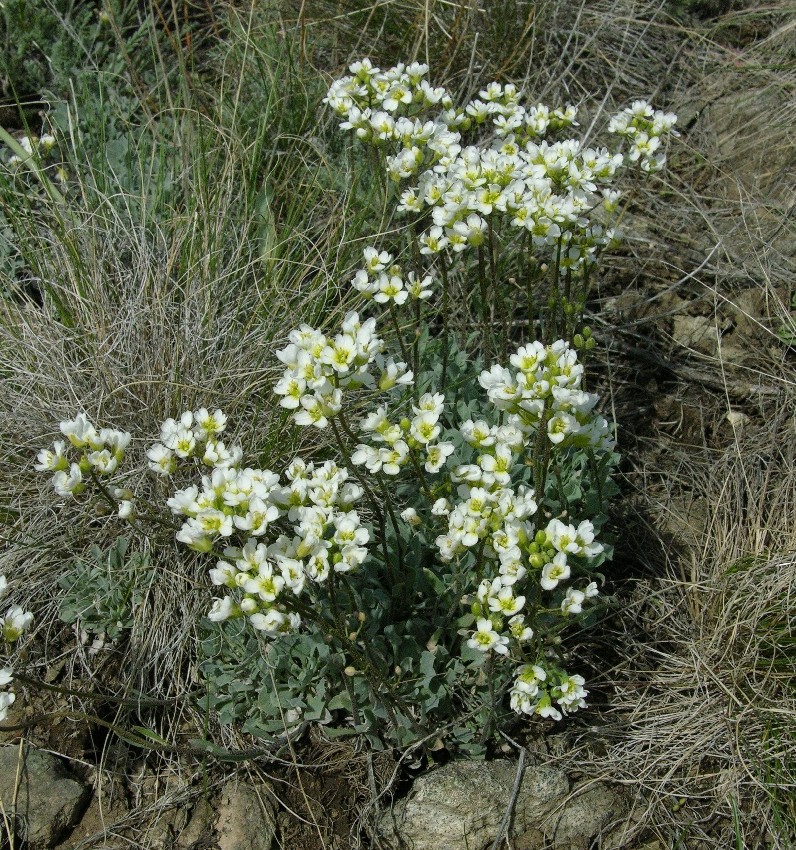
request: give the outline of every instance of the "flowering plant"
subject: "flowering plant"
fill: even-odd
[[[410,744],[445,726],[444,738],[474,750],[483,747],[508,703],[515,713],[557,719],[586,705],[585,679],[567,669],[561,634],[586,615],[600,595],[597,569],[612,553],[601,534],[615,461],[613,428],[598,411],[599,397],[585,389],[583,358],[595,341],[580,319],[599,252],[613,237],[599,216],[614,212],[621,194],[610,186],[628,163],[641,175],[663,168],[662,140],[675,120],[640,101],[613,118],[610,127],[629,151],[586,148],[578,140],[553,138],[578,124],[574,107],[523,106],[515,87],[491,84],[461,110],[444,90],[429,86],[426,67],[417,63],[381,72],[365,59],[332,86],[325,101],[344,119],[340,126],[374,148],[381,166],[398,186],[395,210],[415,217],[393,246],[368,245],[350,283],[364,302],[332,330],[300,324],[276,356],[284,368],[273,393],[296,426],[326,433],[332,448],[324,457],[271,458],[273,468],[245,464],[246,448],[223,439],[228,417],[222,410],[191,409],[165,421],[147,456],[151,471],[171,483],[166,506],[178,520],[177,541],[209,559],[209,582],[218,589],[207,619],[231,627],[242,623],[267,642],[263,655],[275,668],[294,651],[322,660],[326,669],[276,706],[282,719],[314,718],[330,723],[333,710],[346,712],[356,730]],[[40,453],[36,469],[52,472],[55,491],[64,498],[82,498],[89,484],[129,522],[149,521],[118,473],[131,435],[95,427],[82,413],[60,427],[67,439]],[[461,348],[447,321],[456,287],[466,304],[473,276],[480,282],[480,359]],[[526,279],[526,339],[509,355],[511,318],[504,280],[510,272]]]
[[[13,645],[31,625],[34,618],[32,613],[24,611],[19,605],[12,605],[0,619],[0,634],[7,645]],[[5,721],[9,707],[16,701],[16,695],[9,687],[14,678],[13,669],[5,663],[0,669],[0,721]],[[0,575],[0,599],[7,593],[8,583],[5,575]]]

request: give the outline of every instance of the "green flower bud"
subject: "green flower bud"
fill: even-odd
[[[547,559],[542,554],[537,552],[531,555],[529,559],[530,566],[536,569],[540,569],[547,563]]]

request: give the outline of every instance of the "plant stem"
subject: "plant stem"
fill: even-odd
[[[337,427],[335,420],[331,418],[330,422],[339,448],[345,460],[347,465],[351,467],[353,472],[366,494],[377,523],[379,531],[379,538],[385,563],[387,569],[389,562],[384,515],[366,479],[357,466],[350,462],[350,455],[347,450]],[[352,441],[357,440],[348,426],[341,410],[338,416],[343,429]]]
[[[392,300],[388,304],[388,309],[396,334],[397,339],[403,360],[407,364],[412,362],[410,357],[404,344],[403,338],[397,318],[395,309]]]
[[[442,345],[443,343],[441,374],[441,390],[444,394],[446,390],[447,371],[449,348],[449,328],[448,324],[449,304],[449,284],[446,260],[444,254],[440,253],[439,257],[440,263],[442,282]]]
[[[489,349],[488,341],[490,320],[487,296],[486,271],[483,245],[478,245],[478,271],[481,305],[482,344],[485,357]]]
[[[547,440],[547,423],[550,411],[549,407],[550,402],[549,397],[545,399],[543,410],[540,416],[533,453],[534,485],[535,497],[538,504],[544,499],[544,492],[547,462],[549,458],[549,440]]]
[[[501,328],[501,362],[505,362],[508,357],[508,326],[506,308],[505,302],[502,296],[498,284],[495,251],[495,242],[493,224],[491,216],[488,219],[488,254],[490,273],[492,288],[497,305],[498,315]]]

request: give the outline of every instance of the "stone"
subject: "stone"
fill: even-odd
[[[715,322],[712,318],[703,316],[678,315],[673,318],[673,336],[678,345],[712,356],[717,354],[719,342],[718,335],[718,330]]]
[[[628,807],[622,794],[604,783],[599,782],[585,784],[573,790],[559,813],[553,815],[543,827],[546,835],[552,834],[554,850],[588,850],[596,836],[603,838],[610,825],[626,813]]]
[[[88,805],[91,795],[91,790],[69,773],[60,759],[53,755],[30,746],[23,747],[21,753],[18,745],[0,746],[0,798],[7,813],[16,812],[17,834],[27,842],[26,847],[30,850],[42,850],[55,846],[62,837],[76,825]]]
[[[262,785],[257,787],[231,780],[223,786],[217,809],[215,828],[218,837],[217,842],[219,850],[270,850],[274,839],[276,822],[274,808],[268,786]]]
[[[181,850],[188,850],[193,846],[199,844],[209,833],[214,814],[214,810],[206,799],[200,798],[194,806],[190,814],[190,818],[184,830],[177,836],[176,845]]]
[[[426,850],[479,850],[493,842],[509,802],[517,770],[516,762],[496,761],[492,762],[460,762],[450,764],[417,779],[409,796],[396,804],[392,811],[385,814],[379,824],[385,845],[395,849]],[[511,831],[512,835],[527,833],[542,824],[568,795],[569,783],[564,772],[547,765],[530,763],[526,768],[516,802]]]

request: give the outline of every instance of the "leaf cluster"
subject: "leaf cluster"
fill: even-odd
[[[93,546],[87,558],[74,560],[63,575],[58,578],[58,585],[64,592],[59,604],[59,616],[64,623],[73,624],[90,635],[101,636],[115,642],[133,625],[135,612],[143,600],[149,560],[145,553],[128,553],[128,539],[120,536],[110,548],[103,550],[98,546]]]

